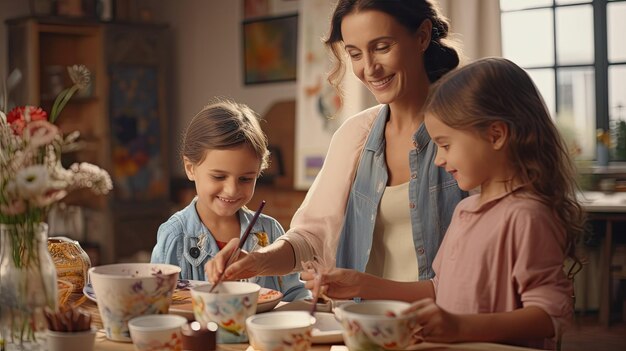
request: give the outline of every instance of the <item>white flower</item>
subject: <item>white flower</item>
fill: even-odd
[[[16,176],[17,192],[23,197],[27,199],[42,195],[46,190],[49,184],[49,178],[48,171],[44,165],[37,165],[27,166],[17,172]]]
[[[91,80],[90,75],[90,71],[83,65],[74,65],[67,68],[68,73],[73,83],[81,90],[87,88],[90,84]]]
[[[70,170],[74,172],[73,179],[73,187],[84,188],[88,188],[96,194],[107,194],[113,187],[111,179],[108,173],[102,169],[92,164],[87,163],[71,164]]]

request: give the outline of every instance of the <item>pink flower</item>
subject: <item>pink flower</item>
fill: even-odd
[[[57,202],[64,198],[67,194],[67,191],[63,190],[50,189],[43,194],[36,197],[33,201],[34,204],[39,207],[45,207]]]
[[[10,200],[11,202],[5,205],[6,204],[0,204],[0,212],[4,214],[12,216],[15,215],[19,215],[25,212],[26,208],[26,203],[21,199],[16,199],[14,200]]]
[[[47,113],[39,107],[29,106],[19,106],[14,108],[8,113],[7,117],[7,121],[11,126],[13,130],[16,135],[21,135],[24,129],[30,122],[42,120],[45,121],[48,119]]]
[[[45,120],[37,120],[31,122],[26,125],[22,132],[24,138],[30,141],[30,147],[35,148],[51,143],[56,136],[60,134],[58,128],[52,124]]]

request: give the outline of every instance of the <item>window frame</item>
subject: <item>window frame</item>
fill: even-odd
[[[536,6],[518,9],[506,10],[500,10],[501,18],[503,14],[507,13],[522,12],[541,9],[552,9],[552,16],[554,55],[552,65],[530,66],[521,66],[527,70],[552,69],[554,77],[555,117],[559,115],[560,110],[559,97],[559,79],[558,75],[560,70],[570,68],[577,68],[592,67],[595,72],[595,115],[596,129],[610,130],[609,83],[609,67],[613,66],[626,65],[626,61],[618,61],[609,63],[608,42],[608,3],[626,3],[626,0],[601,0],[581,1],[573,3],[561,4],[556,3],[557,0],[552,0],[552,5]],[[582,5],[591,5],[593,13],[594,60],[593,64],[559,64],[558,59],[557,36],[557,9]],[[610,162],[624,162],[622,161],[616,161],[610,160]],[[597,156],[592,158],[597,161]],[[593,155],[598,155],[594,151]]]

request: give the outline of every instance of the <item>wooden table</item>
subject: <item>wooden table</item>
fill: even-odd
[[[538,351],[540,350],[490,343],[470,343],[448,344],[423,343],[410,349],[411,350],[431,350],[435,351],[454,350],[469,350],[496,351]],[[131,343],[125,343],[115,342],[107,340],[103,332],[99,332],[96,339],[94,351],[136,351]],[[256,351],[247,344],[219,344],[216,351]],[[342,345],[313,345],[310,350],[313,351],[349,351],[347,347]]]
[[[410,349],[413,350],[435,350],[439,351],[448,350],[474,350],[497,351],[527,351],[536,349],[525,348],[491,343],[470,343],[448,344],[423,343]],[[132,343],[115,342],[107,339],[103,329],[100,329],[96,337],[95,346],[94,351],[135,351],[134,347]],[[82,308],[92,313],[93,325],[98,328],[102,328],[102,323],[97,306],[94,302],[84,299],[81,305]],[[218,351],[256,351],[247,344],[220,344],[217,348]],[[311,351],[348,351],[348,348],[342,345],[325,345],[321,344],[312,346]],[[83,298],[78,296],[73,296],[74,300]]]
[[[612,282],[611,267],[614,248],[613,247],[613,223],[626,221],[626,193],[615,193],[607,194],[599,192],[585,192],[580,195],[579,199],[590,220],[604,221],[606,225],[602,247],[602,258],[600,263],[601,271],[600,285],[601,283],[600,295],[599,318],[601,324],[606,327],[610,326],[611,318]],[[626,235],[626,233],[618,233],[616,234]]]

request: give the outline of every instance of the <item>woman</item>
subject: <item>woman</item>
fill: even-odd
[[[337,88],[344,71],[343,57],[350,60],[353,72],[372,93],[381,105],[365,110],[347,120],[333,136],[324,165],[292,221],[290,230],[273,244],[257,252],[241,257],[226,270],[225,279],[237,279],[260,275],[283,274],[302,269],[301,262],[321,257],[325,266],[337,266],[374,274],[389,279],[407,281],[427,279],[433,276],[431,265],[451,218],[455,205],[468,194],[459,189],[453,177],[433,164],[436,149],[424,127],[422,109],[430,84],[459,64],[458,53],[444,42],[448,32],[448,24],[438,13],[433,4],[426,0],[339,0],[332,16],[330,34],[325,43],[338,61],[328,80]],[[236,239],[205,266],[208,279],[214,282],[223,271],[225,261],[237,244]]]

